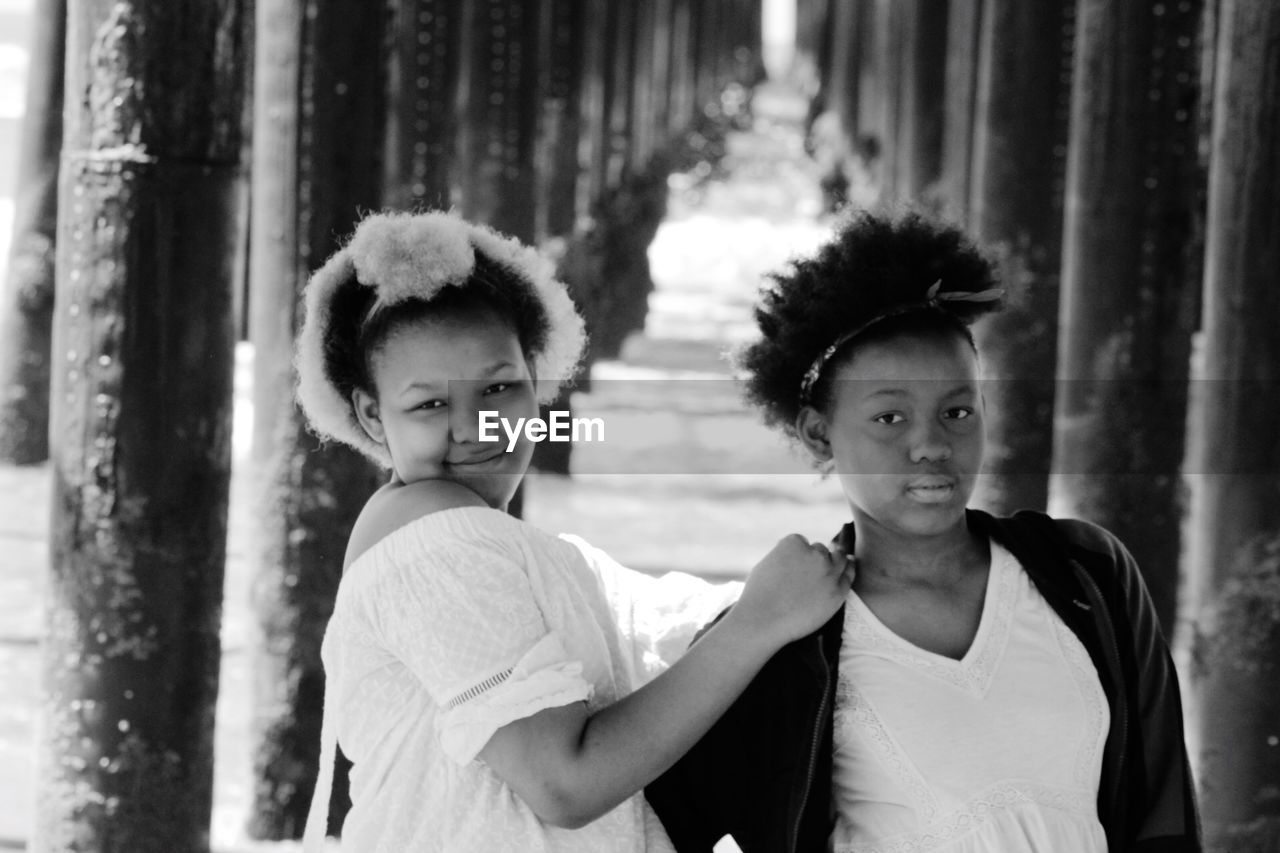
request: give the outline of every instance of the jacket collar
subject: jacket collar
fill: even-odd
[[[1062,603],[1083,601],[1085,594],[1079,580],[1072,571],[1064,570],[1072,559],[1066,551],[1066,541],[1062,542],[1062,548],[1053,548],[1043,531],[1054,522],[1041,513],[1022,511],[1011,517],[996,517],[979,509],[966,509],[966,523],[971,531],[994,540],[1016,557],[1042,594],[1062,610]],[[847,551],[852,553],[855,540],[854,522],[845,523],[835,539]],[[1072,617],[1079,615],[1068,610],[1065,615]]]

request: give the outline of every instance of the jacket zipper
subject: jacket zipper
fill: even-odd
[[[799,807],[789,840],[788,851],[795,853],[798,845],[798,838],[804,813],[812,786],[818,750],[821,738],[822,727],[830,692],[830,670],[827,664],[823,644],[823,638],[820,634],[817,638],[819,656],[822,663],[823,691],[815,720],[805,780]]]
[[[1116,678],[1116,699],[1122,710],[1120,717],[1121,726],[1117,762],[1110,792],[1112,803],[1119,809],[1119,792],[1122,781],[1122,773],[1126,755],[1129,715],[1128,706],[1124,692],[1125,687],[1121,676]],[[1088,584],[1101,617],[1105,621],[1108,644],[1108,649],[1111,653],[1112,661],[1117,677],[1123,673],[1114,627],[1099,588],[1088,572],[1081,569],[1080,573]]]

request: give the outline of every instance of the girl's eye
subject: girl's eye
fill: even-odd
[[[955,407],[947,411],[946,416],[955,420],[962,420],[970,418],[975,414],[975,410],[970,407]]]
[[[493,383],[485,389],[485,394],[495,394],[503,392],[510,389],[513,385],[513,383],[505,382]]]
[[[434,399],[425,401],[413,407],[414,411],[425,410],[429,410],[441,408],[446,405],[445,401],[438,399]]]
[[[877,415],[872,421],[885,425],[895,425],[899,423],[905,422],[905,418],[901,414],[894,412]]]

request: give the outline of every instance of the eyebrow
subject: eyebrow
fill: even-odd
[[[868,395],[866,399],[871,399],[882,396],[903,397],[912,395],[909,390],[901,388],[887,388],[880,389]],[[971,384],[967,383],[956,386],[943,395],[943,399],[947,399],[967,393],[973,393],[977,389]]]
[[[493,365],[486,371],[482,375],[487,378],[492,376],[508,368],[515,368],[516,366],[513,362],[507,361],[502,361]]]
[[[439,390],[440,382],[415,381],[405,385],[400,394],[401,398],[414,390]],[[481,374],[478,381],[492,377],[505,369],[512,368],[516,366],[512,361],[502,361],[492,365]],[[456,380],[446,380],[446,384]]]

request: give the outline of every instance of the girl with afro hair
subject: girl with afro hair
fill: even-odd
[[[771,280],[756,311],[761,337],[741,355],[749,396],[768,423],[784,431],[839,480],[851,517],[835,540],[856,562],[856,576],[844,606],[825,626],[776,655],[706,736],[646,792],[681,853],[706,853],[727,833],[747,853],[925,853],[1087,853],[1201,850],[1176,674],[1139,571],[1123,544],[1097,525],[1025,511],[1001,519],[967,506],[984,458],[984,413],[980,357],[968,326],[1003,302],[991,262],[960,231],[913,213],[895,217],[865,213],[848,220],[829,243]]]
[[[648,631],[636,600],[692,600],[709,586],[684,575],[655,581],[627,571],[584,542],[550,535],[507,514],[507,505],[529,465],[532,447],[525,434],[513,446],[480,438],[480,411],[514,422],[538,416],[538,401],[552,399],[577,362],[584,340],[582,320],[547,262],[520,243],[446,213],[370,215],[307,285],[305,324],[297,344],[298,396],[313,431],[366,453],[389,472],[388,482],[369,498],[351,533],[344,571],[321,651],[327,675],[320,772],[303,848],[320,850],[337,743],[354,763],[342,846],[357,853],[541,851],[670,851],[670,842],[639,791],[700,737],[776,650],[823,624],[840,605],[853,573],[843,553],[788,536],[750,572],[735,612],[669,669],[643,639],[662,639],[663,624]]]

